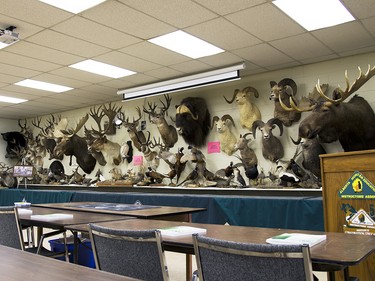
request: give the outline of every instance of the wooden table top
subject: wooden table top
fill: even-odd
[[[307,231],[265,228],[247,227],[222,225],[193,223],[153,220],[147,220],[133,219],[135,220],[114,221],[110,222],[98,223],[100,225],[112,228],[123,229],[155,229],[183,225],[187,225],[207,229],[206,236],[214,238],[238,242],[253,243],[261,243],[266,244],[265,240],[270,237],[287,232],[291,232],[315,234],[327,234],[326,240],[317,244],[310,249],[312,261],[315,263],[324,263],[345,265],[354,265],[359,263],[363,260],[375,250],[375,237],[364,235],[354,235],[342,233],[330,232]],[[185,253],[194,254],[191,235],[186,237],[168,238],[163,239],[167,250]],[[77,231],[87,231],[87,225],[71,225],[71,227]]]
[[[0,245],[0,264],[1,280],[14,281],[37,280],[43,281],[44,280],[65,281],[69,280],[92,281],[135,281],[139,279],[127,277],[98,270],[46,257],[3,246]]]
[[[26,213],[22,210],[19,210],[19,215],[22,225],[30,225],[51,228],[62,228],[67,225],[76,224],[83,224],[93,222],[100,222],[117,220],[134,219],[134,217],[120,215],[100,213],[88,212],[83,212],[70,210],[66,210],[51,208],[45,208],[32,206],[29,208],[21,208],[27,211],[28,210],[32,211],[32,213]],[[48,220],[48,218],[36,218],[32,216],[37,215],[50,215],[52,214],[63,214],[72,215],[72,218],[66,218],[54,220]]]
[[[169,215],[173,216],[174,215],[190,214],[196,212],[204,211],[207,209],[203,208],[179,207],[167,206],[154,206],[142,205],[146,208],[142,209],[124,210],[105,209],[103,208],[97,208],[95,207],[101,204],[106,204],[114,206],[116,205],[120,207],[123,206],[131,206],[135,204],[114,203],[98,202],[69,202],[65,203],[60,203],[38,204],[32,205],[37,207],[52,208],[59,209],[80,211],[94,213],[102,213],[124,215],[136,217],[141,218],[150,218],[165,217]]]

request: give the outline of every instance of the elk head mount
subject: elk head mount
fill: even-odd
[[[280,101],[285,110],[292,110],[300,112],[311,111],[313,112],[303,120],[301,122],[299,126],[299,137],[304,138],[310,138],[319,137],[320,141],[324,143],[330,143],[338,140],[344,151],[351,151],[375,149],[375,115],[373,110],[367,101],[363,98],[356,95],[348,102],[343,102],[364,85],[369,79],[375,75],[375,67],[369,67],[365,75],[359,67],[359,77],[350,85],[347,73],[345,71],[346,89],[342,90],[339,86],[333,92],[332,98],[328,97],[323,91],[319,81],[315,88],[321,99],[310,100],[310,104],[302,107],[296,105],[292,99],[290,99],[290,108]]]

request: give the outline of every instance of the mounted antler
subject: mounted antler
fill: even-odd
[[[363,73],[360,67],[358,67],[359,73],[359,75],[357,79],[350,85],[348,77],[347,69],[345,72],[346,88],[344,91],[339,87],[335,89],[335,92],[339,94],[341,96],[337,99],[332,99],[326,96],[321,89],[319,83],[319,79],[317,84],[316,87],[320,95],[327,100],[333,103],[336,103],[344,101],[346,99],[355,92],[361,87],[371,78],[375,75],[375,65],[372,69],[368,64],[368,69],[365,75]]]

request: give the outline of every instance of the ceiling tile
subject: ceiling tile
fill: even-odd
[[[24,56],[17,54],[10,53],[5,51],[5,52],[0,53],[0,61],[5,64],[22,67],[28,69],[32,69],[43,72],[51,71],[60,67],[59,65],[50,63],[48,62],[38,60]]]
[[[57,84],[74,88],[81,88],[88,85],[91,85],[91,83],[82,81],[80,80],[72,79],[65,77],[54,75],[47,73],[43,73],[43,74],[35,76],[33,79],[43,81],[45,82]]]
[[[159,79],[166,80],[171,78],[172,77],[176,77],[181,76],[184,74],[181,72],[176,70],[169,67],[163,67],[161,68],[145,72],[145,74],[155,77]]]
[[[123,53],[123,52],[114,51],[95,57],[94,59],[99,61],[102,62],[110,64],[130,70],[137,72],[141,72],[150,70],[155,69],[160,67],[160,65],[154,63],[150,61],[149,61],[145,58],[146,56],[142,57],[142,56],[138,58],[138,57]]]
[[[19,77],[14,76],[3,73],[0,73],[0,82],[3,82],[7,84],[12,84],[17,82],[20,81]]]
[[[266,0],[251,0],[253,1],[245,0],[219,0],[221,1],[213,0],[195,0],[195,2],[199,3],[204,6],[221,15],[225,15],[231,13],[240,11],[248,8],[254,6],[261,4],[266,2]]]
[[[228,52],[224,52],[213,56],[204,57],[199,59],[201,61],[207,64],[217,68],[217,67],[221,67],[228,66],[236,64],[241,63],[244,59],[232,53]]]
[[[311,35],[307,33],[298,35],[270,42],[270,44],[280,51],[297,60],[307,59],[309,58],[325,56],[333,53],[332,51]],[[305,45],[304,49],[300,47],[301,45]]]
[[[341,0],[347,9],[351,12],[354,17],[358,19],[362,19],[366,18],[373,17],[375,16],[375,2],[372,0],[363,0],[359,1],[355,0]]]
[[[272,3],[267,3],[229,15],[225,17],[232,22],[260,39],[265,41],[274,40],[299,34],[304,32],[304,29],[301,27],[275,7]]]
[[[39,33],[28,38],[27,41],[61,51],[68,53],[77,55],[86,58],[90,58],[97,55],[102,54],[109,51],[109,49],[104,47],[93,44],[67,35],[50,30],[46,30]]]
[[[121,49],[120,51],[133,56],[158,64],[158,65],[167,66],[174,64],[183,62],[189,60],[189,58],[185,56],[161,47],[146,41],[141,43],[137,44]]]
[[[344,24],[338,26],[319,30],[312,32],[313,35],[323,43],[336,52],[342,52],[347,51],[351,49],[357,49],[366,47],[374,45],[374,38],[357,22],[352,22]],[[350,41],[347,40],[350,39]]]
[[[134,44],[141,41],[140,39],[103,25],[81,17],[80,16],[76,16],[66,21],[54,26],[52,29],[70,36],[93,43],[102,46],[113,49],[117,49],[123,47]]]
[[[100,9],[91,9],[81,14],[82,16],[107,26],[137,37],[143,39],[149,39],[175,30],[175,28],[163,22],[120,3],[116,1],[107,1],[100,5]]]
[[[33,70],[15,66],[4,64],[0,62],[0,73],[5,74],[12,75],[18,77],[20,77],[19,81],[24,79],[21,77],[28,78],[32,77],[39,74],[41,73],[38,71]]]
[[[39,1],[21,0],[1,0],[0,13],[6,15],[10,15],[15,18],[16,18],[38,25],[45,27],[48,27],[66,19],[72,16],[72,14],[62,10],[54,7],[50,5],[45,4]]]
[[[188,73],[192,74],[195,73],[202,72],[210,70],[212,70],[212,67],[204,63],[199,61],[192,60],[187,62],[186,62],[170,66],[172,68],[178,71],[185,73],[185,75]]]
[[[40,61],[45,61],[54,63],[62,65],[69,65],[80,61],[85,58],[78,56],[70,54],[43,46],[25,41],[21,41],[5,49],[6,51],[14,53],[37,59]]]
[[[237,26],[227,20],[223,18],[218,18],[186,29],[185,31],[216,46],[222,48],[226,50],[232,50],[254,45],[261,43],[261,40],[260,40]],[[220,30],[220,32],[216,31]]]
[[[362,21],[362,22],[366,29],[370,32],[373,37],[375,37],[375,17],[374,17],[367,19]]]
[[[201,23],[202,22],[212,19],[218,16],[217,14],[209,10],[204,8],[198,4],[191,1],[186,1],[164,0],[163,1],[157,0],[140,1],[136,0],[119,0],[129,6],[137,10],[139,10],[155,18],[161,19],[161,20],[178,28],[183,28]]]
[[[273,65],[278,65],[291,62],[292,59],[279,51],[272,47],[267,44],[260,44],[258,45],[233,51],[238,55],[247,60],[259,66],[269,67]]]
[[[49,72],[52,74],[78,80],[87,82],[92,83],[100,83],[111,79],[113,78],[103,76],[88,72],[82,71],[69,67],[65,67]]]

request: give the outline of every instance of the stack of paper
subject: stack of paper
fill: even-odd
[[[68,219],[72,219],[73,217],[73,215],[72,214],[56,213],[52,213],[54,214],[36,215],[31,215],[30,218],[35,220],[48,221],[59,220]]]
[[[189,236],[196,233],[201,234],[206,234],[207,230],[206,229],[188,226],[173,226],[175,227],[171,227],[159,229],[161,231],[162,237],[174,237]]]
[[[283,233],[283,234],[272,237],[267,239],[266,242],[272,244],[296,244],[300,245],[304,244],[308,244],[310,247],[316,244],[325,240],[326,240],[326,235],[315,235],[311,234],[295,233]]]

